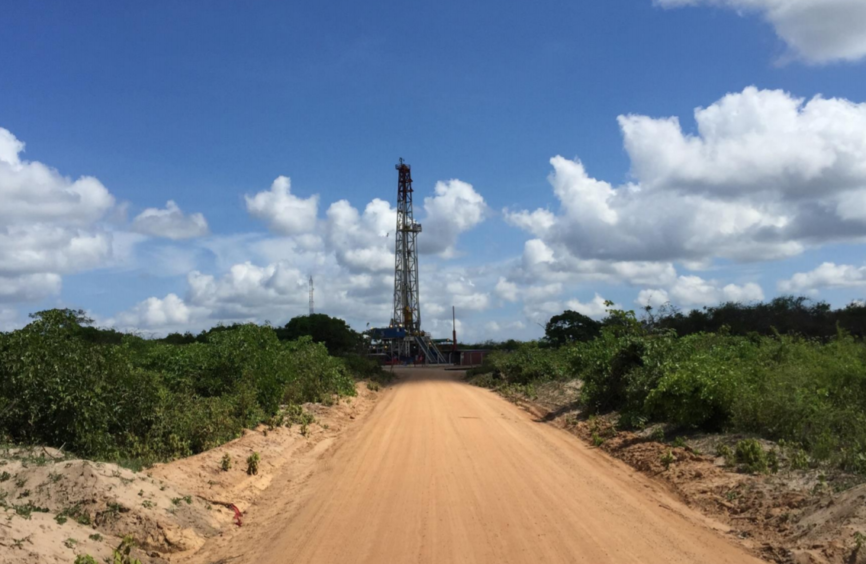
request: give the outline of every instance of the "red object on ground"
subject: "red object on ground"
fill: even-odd
[[[229,504],[229,508],[233,510],[235,514],[234,517],[237,526],[241,528],[242,522],[242,515],[241,511],[237,508],[237,506],[233,504]]]

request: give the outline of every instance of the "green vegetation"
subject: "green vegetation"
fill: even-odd
[[[74,564],[97,564],[97,562],[92,556],[88,555],[80,555],[75,558]]]
[[[487,356],[483,366],[473,371],[476,383],[504,390],[551,380],[579,379],[582,383],[581,402],[588,413],[620,412],[620,424],[635,428],[662,421],[682,430],[726,430],[774,440],[784,440],[794,446],[791,466],[805,466],[804,457],[835,463],[847,470],[866,473],[866,346],[861,339],[841,329],[824,336],[825,319],[845,319],[853,328],[860,305],[833,312],[820,304],[811,307],[802,299],[787,298],[752,306],[725,305],[684,316],[678,313],[640,319],[632,312],[610,310],[597,336],[589,340],[572,339],[558,348],[528,342],[512,352],[496,351]],[[722,325],[714,332],[679,333],[670,326],[690,320],[693,326],[702,326],[696,320],[731,319],[738,310],[742,315],[735,332]],[[766,472],[771,462],[748,445],[738,446],[736,458],[752,471]],[[786,323],[803,322],[813,336],[756,330],[764,328],[767,321],[758,314]]]
[[[135,541],[132,536],[125,536],[122,540],[121,544],[113,551],[113,564],[141,564],[140,560],[136,559],[131,556],[131,551],[136,545]]]
[[[231,456],[227,453],[225,453],[221,460],[220,466],[222,471],[230,471],[232,464]]]
[[[360,334],[354,331],[341,319],[322,314],[313,314],[305,316],[299,316],[294,318],[282,328],[277,330],[278,337],[282,340],[295,340],[308,336],[315,342],[323,344],[331,355],[357,354],[363,350],[363,342]]]
[[[247,475],[256,475],[258,472],[260,460],[260,456],[257,452],[253,452],[247,459]]]
[[[673,454],[672,450],[668,449],[660,458],[660,460],[664,466],[666,471],[669,468],[671,464],[676,461],[676,457]]]
[[[768,462],[767,455],[760,444],[756,439],[745,439],[737,443],[735,450],[736,461],[741,464],[745,465],[747,471],[753,473],[765,473],[768,469]]]
[[[126,335],[120,340],[96,338],[82,311],[51,310],[33,314],[33,322],[23,329],[0,335],[0,434],[18,443],[59,446],[85,457],[137,465],[172,459],[204,451],[239,436],[244,428],[250,428],[273,417],[287,404],[290,410],[306,402],[331,402],[334,395],[355,395],[354,383],[345,361],[330,356],[326,347],[307,337],[282,342],[274,329],[250,324],[212,330],[189,344],[177,345]]]
[[[547,344],[556,347],[562,346],[574,342],[580,342],[589,341],[597,337],[600,333],[601,327],[600,323],[582,314],[569,310],[551,318],[545,327],[545,340]]]

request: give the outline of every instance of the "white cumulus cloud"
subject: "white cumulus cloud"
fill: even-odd
[[[424,208],[426,215],[423,225],[424,232],[419,237],[419,252],[436,253],[446,256],[453,254],[459,235],[475,227],[483,221],[487,210],[487,206],[482,196],[474,190],[473,185],[454,179],[446,182],[437,182],[434,189],[435,195],[424,199]]]
[[[667,292],[663,289],[645,289],[640,291],[635,301],[635,303],[642,307],[650,306],[656,309],[670,302],[670,298]]]
[[[579,272],[591,259],[607,263],[652,264],[656,270],[673,261],[703,265],[717,258],[745,261],[769,260],[799,255],[805,248],[843,240],[855,242],[866,235],[866,127],[866,104],[817,97],[807,102],[786,93],[750,87],[695,112],[697,134],[686,134],[677,119],[629,115],[619,117],[626,150],[632,163],[634,182],[618,187],[590,176],[582,162],[554,156],[550,181],[560,205],[553,217],[549,211],[505,211],[506,220],[537,237],[526,244],[523,263],[542,269]]]
[[[686,6],[717,6],[733,9],[743,13],[757,13],[770,23],[779,37],[789,46],[796,56],[813,63],[826,63],[834,61],[857,61],[866,57],[866,4],[861,0],[654,0],[657,5],[670,8]]]
[[[199,319],[203,315],[203,311],[189,306],[177,295],[171,293],[162,298],[151,297],[141,302],[129,310],[120,314],[115,322],[119,326],[125,328],[173,329],[184,330]]]
[[[745,303],[764,300],[764,292],[757,283],[747,283],[743,285],[729,284],[722,287],[713,280],[706,280],[700,277],[693,276],[680,276],[668,292],[670,297],[676,304],[689,307],[694,306],[716,305],[722,302],[730,302]]]
[[[266,222],[272,231],[286,235],[293,235],[311,232],[315,227],[317,217],[319,196],[315,195],[305,198],[298,197],[291,193],[291,182],[289,177],[280,176],[273,182],[269,191],[263,191],[252,196],[246,195],[245,199],[248,212],[253,216]]]
[[[597,293],[596,293],[593,299],[588,302],[582,302],[576,299],[568,300],[565,304],[565,309],[571,310],[586,316],[594,318],[600,318],[605,316],[609,308],[606,304],[606,300]],[[613,309],[619,309],[619,305],[613,305]]]
[[[115,205],[115,199],[96,178],[85,176],[75,180],[63,176],[56,170],[42,163],[21,159],[25,144],[8,130],[0,128],[0,240],[0,276],[3,280],[2,299],[9,301],[35,301],[60,292],[62,275],[105,265],[112,255],[112,236],[98,224]]]
[[[793,293],[806,291],[812,293],[824,288],[853,288],[866,286],[866,267],[858,267],[851,265],[840,265],[830,262],[825,262],[812,271],[794,274],[790,279],[779,282],[778,286],[781,291]]]
[[[209,231],[207,222],[201,213],[194,213],[186,216],[173,200],[168,200],[165,209],[151,208],[146,209],[133,220],[132,229],[137,232],[156,237],[163,237],[175,240],[188,239],[207,235]]]

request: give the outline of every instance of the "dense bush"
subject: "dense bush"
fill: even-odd
[[[545,343],[557,347],[575,342],[592,340],[599,335],[601,327],[600,323],[582,314],[567,309],[563,314],[552,317],[545,326]]]
[[[473,374],[487,385],[517,384],[526,386],[538,381],[562,378],[578,378],[582,381],[581,400],[589,412],[620,411],[623,424],[642,424],[652,421],[673,423],[684,428],[745,432],[798,445],[817,459],[831,459],[851,470],[866,472],[866,344],[841,330],[832,338],[811,339],[792,335],[732,335],[724,326],[716,333],[696,333],[679,338],[674,331],[648,327],[629,312],[612,311],[599,336],[591,341],[575,342],[558,349],[544,349],[530,343],[512,352],[493,352]]]
[[[254,426],[277,413],[282,405],[316,401],[329,401],[334,394],[354,394],[354,382],[342,361],[329,356],[325,347],[307,338],[282,343],[271,328],[252,325],[240,325],[210,334],[206,341],[180,346],[125,336],[120,344],[107,344],[88,338],[81,312],[52,310],[35,315],[33,322],[23,329],[0,335],[0,432],[13,440],[67,448],[84,456],[111,460],[134,459],[146,461],[163,460],[200,452],[238,436],[244,428]]]
[[[866,304],[854,302],[844,308],[834,310],[825,302],[811,300],[805,297],[781,296],[770,301],[745,304],[730,302],[716,306],[697,309],[683,313],[667,305],[657,312],[650,310],[646,320],[648,325],[656,329],[672,329],[680,336],[705,332],[717,332],[723,329],[734,335],[746,336],[753,334],[768,336],[775,334],[796,335],[827,340],[835,337],[838,327],[858,337],[866,337]]]
[[[503,384],[514,384],[523,385],[533,382],[545,380],[560,379],[568,374],[569,367],[564,353],[560,350],[542,348],[536,343],[525,343],[513,351],[494,351],[485,356],[482,366],[473,372],[478,374],[491,373]]]
[[[334,355],[358,354],[364,347],[361,335],[351,329],[344,320],[323,314],[312,314],[293,318],[282,328],[277,329],[277,335],[282,340],[294,340],[304,337],[311,337],[315,342],[324,344],[329,352]]]

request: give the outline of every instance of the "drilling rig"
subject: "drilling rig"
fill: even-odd
[[[411,167],[401,159],[396,166],[398,173],[397,212],[395,238],[395,268],[393,310],[392,318],[388,328],[374,329],[370,332],[390,353],[401,359],[417,358],[421,354],[426,364],[444,364],[448,361],[421,327],[421,317],[417,244],[417,237],[422,231],[422,225],[414,221]]]

